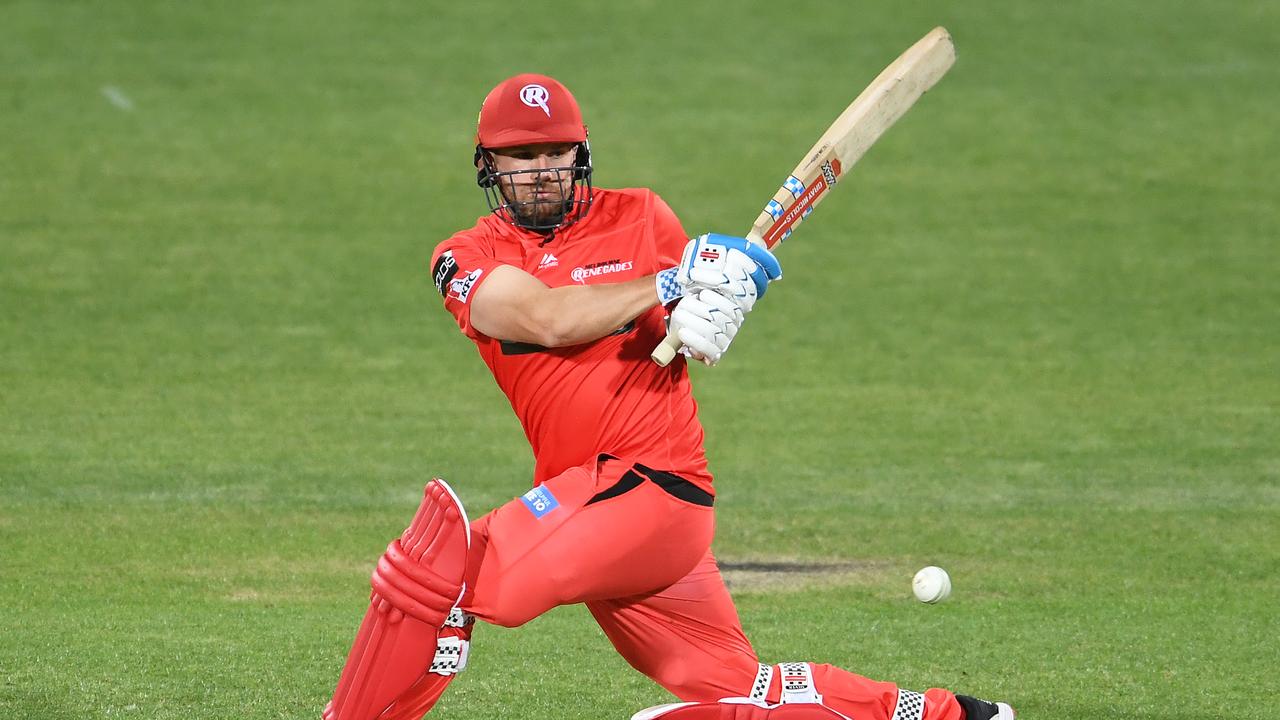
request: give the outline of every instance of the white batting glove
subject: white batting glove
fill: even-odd
[[[734,301],[743,312],[749,312],[758,298],[763,297],[769,282],[781,277],[781,268],[777,260],[768,249],[742,238],[716,234],[705,234],[690,240],[684,250],[680,265],[658,273],[657,284],[659,299],[664,305],[697,289],[714,289]]]
[[[733,340],[745,319],[744,312],[735,300],[726,297],[718,290],[703,288],[693,290],[679,301],[671,315],[670,323],[683,345],[685,354],[708,365],[716,365]]]

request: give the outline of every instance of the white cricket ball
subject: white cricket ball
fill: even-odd
[[[947,572],[940,567],[929,566],[921,569],[915,575],[912,582],[912,588],[915,596],[919,601],[931,604],[940,602],[946,599],[951,593],[951,581]]]

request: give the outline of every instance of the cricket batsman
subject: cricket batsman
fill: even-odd
[[[462,333],[469,338],[518,416],[536,459],[532,490],[471,522],[452,487],[437,478],[427,485],[422,503],[404,535],[392,541],[373,573],[371,600],[324,720],[417,720],[429,711],[468,659],[475,622],[516,627],[559,605],[584,603],[618,652],[634,667],[683,701],[640,711],[635,720],[1013,720],[1011,708],[934,688],[921,694],[814,662],[761,663],[746,636],[712,554],[715,491],[687,369],[688,358],[716,365],[781,268],[770,251],[737,237],[706,233],[691,240],[672,210],[652,190],[594,188],[588,134],[577,101],[561,83],[546,75],[522,74],[503,80],[483,99],[473,160],[491,212],[437,246],[431,260],[432,282]],[[669,316],[687,355],[665,368],[650,362],[649,351],[665,336]]]

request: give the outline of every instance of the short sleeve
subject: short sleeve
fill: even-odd
[[[655,248],[659,267],[664,268],[678,265],[689,238],[680,221],[672,210],[662,198],[655,193],[653,197],[653,224]]]
[[[474,236],[458,234],[439,244],[433,253],[431,266],[433,283],[443,300],[445,308],[453,315],[460,329],[469,337],[476,338],[481,334],[472,327],[470,319],[470,300],[478,287],[490,277],[494,268],[503,264],[484,249]]]

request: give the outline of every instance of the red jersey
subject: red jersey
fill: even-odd
[[[590,462],[602,453],[680,475],[712,493],[703,446],[703,430],[697,416],[685,362],[678,361],[663,369],[649,359],[650,350],[665,337],[664,309],[656,305],[607,337],[575,346],[555,348],[499,340],[482,334],[471,325],[469,300],[497,265],[510,265],[523,270],[551,287],[624,282],[677,265],[688,237],[672,210],[653,192],[644,189],[596,190],[587,216],[548,237],[518,228],[492,215],[482,217],[473,228],[459,232],[437,246],[432,258],[433,280],[460,328],[473,342],[517,414],[536,459],[534,483],[538,484],[570,468]]]

